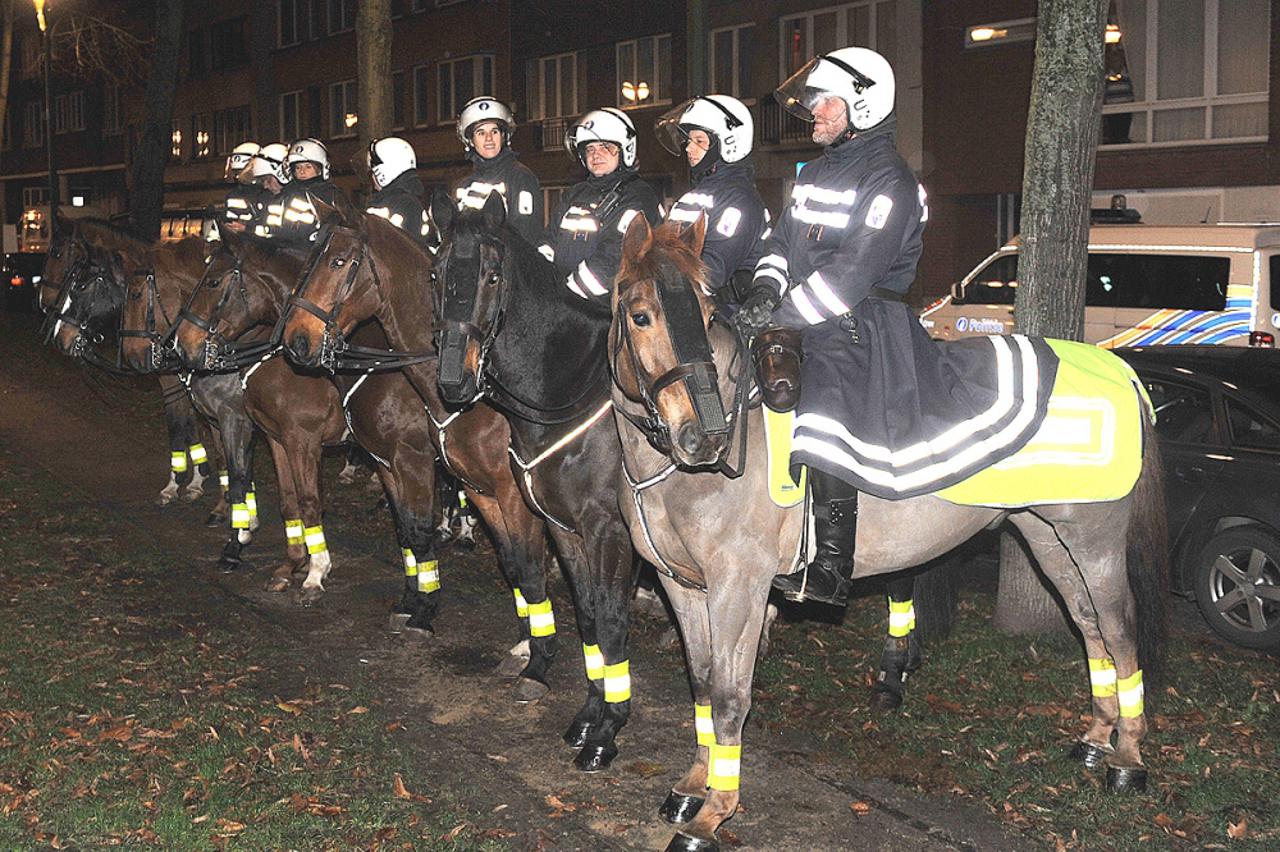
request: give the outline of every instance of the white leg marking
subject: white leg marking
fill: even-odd
[[[310,556],[308,574],[302,585],[303,589],[316,589],[324,592],[323,581],[327,577],[331,569],[330,551],[326,550]]]

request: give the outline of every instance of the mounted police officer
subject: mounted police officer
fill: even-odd
[[[588,177],[565,192],[550,221],[546,242],[538,249],[556,264],[568,287],[582,298],[594,301],[607,308],[612,283],[620,265],[623,236],[635,215],[645,215],[650,222],[657,222],[661,215],[659,201],[652,188],[638,176],[637,135],[631,119],[621,110],[606,107],[586,113],[567,130],[565,140],[566,148],[589,173]]]
[[[750,288],[751,274],[763,251],[763,238],[768,234],[768,213],[754,184],[754,170],[749,160],[753,144],[754,123],[749,108],[739,100],[725,95],[714,94],[690,99],[671,110],[659,120],[655,130],[663,146],[673,154],[685,156],[689,164],[692,188],[678,199],[667,216],[669,221],[692,223],[705,214],[707,218],[706,236],[701,257],[707,268],[707,282],[720,306],[738,305]]]
[[[512,111],[504,104],[491,96],[481,96],[466,102],[457,120],[457,133],[473,166],[473,172],[455,186],[454,196],[460,207],[482,209],[490,193],[497,192],[503,197],[507,210],[507,222],[529,243],[536,246],[541,241],[544,227],[544,212],[542,191],[536,176],[520,162],[510,145],[511,134],[515,126]]]
[[[268,225],[276,230],[275,236],[293,241],[308,241],[314,238],[319,226],[318,217],[310,199],[316,199],[343,210],[350,210],[350,204],[344,193],[330,179],[331,169],[326,145],[313,137],[294,140],[289,146],[286,162],[291,179],[282,198],[282,210],[279,222],[269,218]]]
[[[264,146],[251,158],[247,169],[251,183],[259,188],[259,193],[253,201],[252,218],[246,222],[246,230],[255,236],[265,238],[273,235],[269,220],[280,221],[283,209],[284,187],[291,181],[286,162],[288,147],[282,143],[271,143]]]
[[[396,137],[385,137],[371,142],[367,154],[367,162],[374,190],[368,202],[366,213],[382,217],[408,233],[426,252],[431,250],[429,221],[422,199],[424,187],[417,172],[415,151],[406,140]]]
[[[246,141],[236,145],[226,159],[224,169],[224,181],[232,184],[225,197],[222,226],[234,231],[244,233],[254,222],[257,203],[262,199],[263,189],[254,183],[250,166],[254,157],[261,150],[257,142]]]

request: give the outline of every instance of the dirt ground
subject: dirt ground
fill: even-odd
[[[632,645],[633,715],[619,738],[621,753],[607,773],[579,774],[559,736],[583,698],[582,664],[566,586],[557,579],[554,596],[561,645],[548,696],[532,706],[513,702],[509,682],[492,673],[516,635],[509,597],[486,545],[473,554],[447,552],[441,561],[445,598],[435,637],[425,641],[387,634],[387,611],[401,584],[390,522],[361,484],[344,489],[335,482],[340,459],[328,458],[324,477],[333,502],[325,523],[335,566],[321,604],[303,609],[290,596],[263,592],[263,581],[285,548],[272,487],[259,486],[262,529],[248,553],[254,568],[225,576],[214,567],[225,532],[203,526],[212,499],[160,509],[152,501],[168,475],[157,398],[139,396],[142,379],[122,382],[53,362],[35,343],[34,320],[0,314],[5,359],[0,365],[0,459],[62,484],[77,500],[118,517],[120,538],[138,537],[190,553],[189,569],[172,577],[167,600],[146,602],[194,622],[234,625],[250,641],[273,645],[275,665],[264,677],[270,691],[287,699],[313,682],[372,680],[385,700],[370,710],[401,726],[387,734],[420,770],[408,785],[425,791],[445,783],[493,814],[492,823],[515,833],[504,841],[513,849],[663,849],[673,833],[655,810],[692,755],[693,731],[682,657],[661,641],[668,625],[661,619],[638,617]],[[748,724],[744,752],[742,809],[722,833],[726,849],[1017,849],[1044,842],[1012,831],[980,805],[958,797],[926,796],[868,776],[801,741]],[[259,448],[258,482],[270,477],[265,447]],[[549,808],[552,801],[575,804],[570,808]],[[848,701],[866,700],[858,691]]]

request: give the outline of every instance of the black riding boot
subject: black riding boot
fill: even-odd
[[[797,602],[813,600],[841,607],[846,606],[851,583],[857,520],[857,490],[839,478],[810,467],[808,473],[812,493],[815,521],[816,557],[803,571],[776,577],[772,584],[789,600]]]

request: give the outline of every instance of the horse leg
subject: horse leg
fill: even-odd
[[[185,502],[194,502],[204,496],[204,481],[210,474],[210,465],[207,451],[203,442],[210,434],[208,424],[202,420],[197,420],[191,442],[186,449],[191,463],[191,482],[182,490],[181,499]]]
[[[292,441],[286,436],[286,457],[289,471],[297,490],[300,514],[304,527],[304,542],[308,555],[308,573],[298,594],[298,604],[309,606],[319,601],[325,590],[323,584],[332,569],[332,560],[323,531],[320,486],[321,441],[318,436],[299,434]]]
[[[156,498],[156,505],[165,506],[172,504],[177,499],[180,487],[190,480],[187,449],[194,431],[195,412],[187,393],[176,376],[162,375],[160,381],[169,447],[169,481]]]
[[[634,564],[630,538],[620,518],[602,512],[600,517],[583,519],[583,528],[592,531],[586,538],[593,589],[592,602],[596,638],[603,660],[603,711],[597,724],[592,726],[575,761],[575,766],[584,773],[605,770],[618,753],[616,737],[629,718],[631,695],[630,663],[628,653],[631,596]]]
[[[211,470],[217,471],[219,485],[217,502],[204,522],[207,527],[218,527],[227,521],[228,505],[226,499],[226,488],[229,477],[227,470],[227,453],[222,436],[223,425],[219,423],[217,428],[210,431],[209,437],[212,450],[212,461],[207,464]]]
[[[1108,766],[1108,785],[1113,789],[1145,789],[1146,775],[1138,749],[1147,729],[1143,712],[1141,671],[1138,667],[1135,634],[1136,614],[1126,572],[1124,538],[1097,533],[1106,529],[1126,530],[1126,518],[1099,518],[1102,524],[1085,534],[1085,524],[1069,521],[1054,523],[1030,511],[1009,518],[1022,533],[1042,570],[1058,589],[1084,639],[1089,665],[1093,716],[1089,727],[1071,754],[1091,768],[1105,761]],[[1111,746],[1112,731],[1118,731],[1117,747]]]
[[[455,544],[465,550],[472,550],[476,547],[475,532],[478,523],[478,519],[476,509],[468,499],[468,493],[460,488],[457,493],[459,530],[455,539]]]
[[[729,582],[709,583],[706,606],[710,619],[711,653],[711,697],[714,743],[709,744],[708,793],[696,815],[678,832],[667,849],[711,851],[719,849],[715,831],[734,814],[738,805],[742,730],[750,708],[753,674],[772,575],[734,575]]]
[[[915,633],[915,613],[912,598],[915,578],[909,574],[896,574],[886,581],[889,617],[888,636],[882,652],[880,668],[870,699],[871,710],[883,712],[895,710],[902,704],[907,679],[921,664],[922,658],[920,646]]]
[[[671,824],[687,823],[697,813],[705,800],[708,778],[710,746],[715,745],[715,734],[712,722],[711,691],[711,632],[706,598],[701,592],[687,588],[664,576],[662,581],[681,632],[694,701],[696,744],[694,763],[675,784],[659,809],[659,814]]]
[[[585,545],[580,537],[551,525],[549,529],[556,544],[561,563],[572,587],[579,633],[583,644],[588,688],[586,700],[564,733],[563,739],[571,748],[580,749],[584,747],[593,729],[600,724],[604,710],[604,662],[597,641],[596,609],[594,603],[595,590],[590,575],[590,567]]]
[[[247,501],[252,467],[252,449],[253,433],[251,428],[236,429],[231,428],[224,431],[222,438],[227,452],[228,473],[227,500],[230,506],[230,518],[231,534],[220,555],[219,566],[222,571],[231,572],[243,566],[243,549],[251,542],[250,519]]]
[[[288,590],[293,573],[304,568],[308,562],[304,529],[296,486],[289,472],[288,462],[283,445],[273,438],[267,437],[277,475],[280,498],[280,509],[286,533],[286,558],[275,568],[265,584],[265,590],[269,592],[283,592]]]
[[[441,587],[438,556],[433,525],[435,478],[434,454],[397,452],[392,458],[392,471],[384,471],[381,465],[374,464],[390,499],[400,534],[405,568],[405,585],[402,597],[393,615],[397,621],[404,612],[403,630],[424,638],[434,635],[433,621],[438,613]]]

